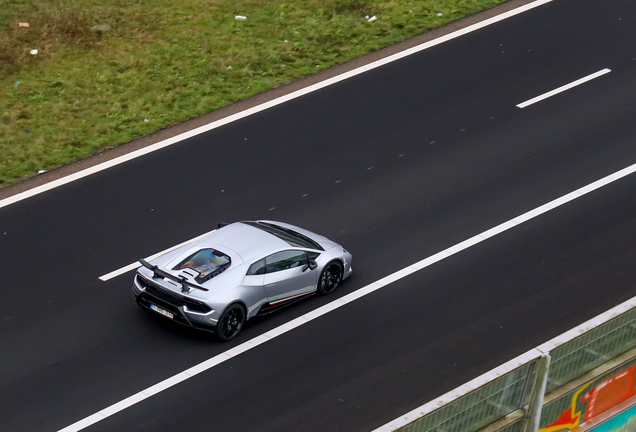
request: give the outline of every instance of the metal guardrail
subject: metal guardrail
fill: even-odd
[[[551,361],[548,372],[547,393],[580,376],[636,346],[636,297],[567,332],[507,363],[379,428],[373,432],[401,431],[406,432],[476,432],[516,411],[525,409],[531,389],[535,363],[542,355],[549,354]],[[500,432],[521,432],[525,423],[522,418],[490,430]]]
[[[444,406],[417,421],[399,430],[406,432],[432,432],[436,431],[455,432],[475,431],[515,411],[524,405],[529,383],[531,383],[533,362],[506,374]]]

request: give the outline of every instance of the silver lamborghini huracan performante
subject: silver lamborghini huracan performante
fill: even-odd
[[[245,221],[226,225],[198,239],[148,262],[143,259],[134,279],[133,290],[137,303],[143,307],[186,326],[214,332],[222,341],[236,337],[247,320],[254,316],[267,314],[313,294],[327,295],[352,273],[352,255],[340,245],[322,236],[292,225],[271,221]]]

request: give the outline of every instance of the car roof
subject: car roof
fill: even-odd
[[[231,250],[238,254],[244,262],[252,262],[272,253],[282,250],[294,248],[287,243],[277,237],[262,230],[240,222],[237,222],[223,227],[201,238],[198,246],[202,246],[206,243],[214,244]],[[222,253],[224,249],[220,249]]]

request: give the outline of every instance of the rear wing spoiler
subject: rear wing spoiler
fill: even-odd
[[[193,288],[204,291],[209,291],[209,289],[202,287],[187,281],[184,277],[178,277],[171,274],[160,269],[156,265],[152,265],[143,259],[140,259],[139,261],[143,267],[147,268],[153,272],[153,277],[160,276],[169,279],[182,285],[182,292],[187,292],[186,286],[187,287]]]

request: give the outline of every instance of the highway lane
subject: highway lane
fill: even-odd
[[[395,411],[406,412],[440,394],[430,383],[438,381],[457,386],[475,376],[468,372],[477,364],[491,369],[504,359],[543,343],[546,326],[559,333],[570,329],[572,321],[582,321],[604,311],[608,305],[636,295],[636,219],[636,176],[540,217],[392,285],[333,312],[327,320],[316,320],[147,400],[92,427],[90,431],[131,430],[174,430],[187,423],[189,428],[262,431],[309,430],[369,431],[396,416]],[[446,361],[435,361],[441,355]]]
[[[634,6],[622,1],[605,4],[559,0],[510,20],[164,150],[0,210],[2,277],[4,301],[0,308],[0,405],[11,408],[0,413],[0,421],[17,430],[49,430],[64,426],[228,348],[202,335],[174,328],[143,313],[130,301],[130,275],[101,284],[97,276],[208,230],[218,221],[265,217],[297,223],[341,241],[354,253],[356,276],[338,292],[339,296],[636,161],[633,139],[634,98],[633,59]],[[492,357],[490,352],[450,355],[467,364],[463,374],[452,380],[435,373],[425,385],[432,390],[413,400],[416,387],[387,401],[381,384],[374,388],[385,409],[360,411],[358,416],[345,414],[349,425],[378,425],[443,392],[535,344],[523,340]],[[292,407],[280,386],[266,392],[268,404],[253,406],[258,415],[244,417],[279,427],[286,418],[300,420],[302,413],[322,418],[321,428],[335,429],[344,418],[340,411],[324,412],[320,395],[294,396]],[[539,343],[634,294],[619,285],[607,294],[592,296],[581,316],[566,316],[533,332]],[[613,69],[608,76],[519,112],[515,104],[607,66]],[[325,303],[331,298],[311,300],[247,327],[244,340]],[[372,327],[388,321],[364,313],[349,316],[368,325],[357,346],[378,347]],[[434,371],[447,366],[450,349],[426,360]],[[350,381],[348,392],[364,394],[362,386],[341,369],[335,369],[339,380]],[[296,382],[304,382],[302,355],[294,351]],[[446,312],[455,319],[471,311],[468,302]],[[439,304],[452,305],[458,294],[441,292]],[[314,324],[332,330],[336,319],[327,315]],[[497,307],[504,309],[513,300],[497,295]],[[423,315],[441,310],[423,300]],[[327,388],[345,385],[319,375]],[[552,291],[543,290],[537,300],[551,302]],[[302,343],[304,330],[284,336]],[[190,401],[177,398],[170,405],[181,409]],[[397,340],[408,350],[408,333]],[[339,343],[322,349],[338,354]],[[483,330],[472,335],[474,340],[487,338]],[[372,358],[373,351],[360,350],[359,355]],[[217,412],[234,413],[225,406]],[[582,288],[569,286],[570,294]]]

